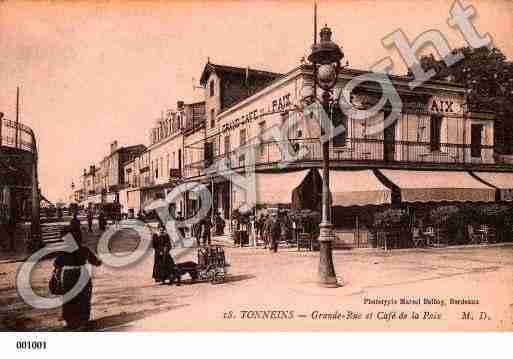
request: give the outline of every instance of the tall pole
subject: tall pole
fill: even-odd
[[[320,243],[319,277],[319,284],[324,287],[338,287],[332,256],[332,238],[333,240],[332,225],[330,219],[330,197],[329,184],[330,180],[329,171],[329,164],[330,160],[329,155],[329,140],[325,140],[322,144],[322,171],[323,175],[322,198],[322,219],[320,225],[319,243]],[[330,92],[325,90],[323,93],[323,106],[326,113],[330,114]]]
[[[34,133],[32,131],[33,160],[32,169],[32,205],[31,228],[30,249],[35,250],[39,249],[42,245],[41,233],[40,214],[40,195],[38,179],[38,154],[36,138]]]
[[[2,135],[3,119],[4,115],[1,111],[0,114],[0,148],[2,145]]]
[[[317,65],[314,61],[313,66],[313,75],[314,79],[313,88],[313,97],[316,102],[317,100]],[[317,43],[317,1],[314,1],[314,47]]]
[[[16,100],[16,117],[15,136],[15,148],[18,148],[18,141],[19,123],[19,86],[17,87]]]
[[[318,278],[320,286],[333,288],[338,286],[337,278],[335,272],[332,253],[332,248],[334,236],[331,220],[330,179],[330,139],[332,134],[327,132],[332,127],[322,122],[327,120],[323,117],[321,120],[321,134],[320,138],[322,151],[322,217],[320,225],[319,241],[320,249],[319,257]],[[326,25],[320,32],[321,41],[320,45],[314,44],[309,59],[315,65],[314,69],[315,89],[318,85],[324,90],[322,94],[322,104],[325,114],[329,114],[329,121],[332,121],[332,117],[333,113],[331,109],[331,91],[336,85],[340,67],[340,61],[344,55],[338,46],[331,41],[331,31]],[[330,82],[326,82],[326,76],[323,76],[323,81],[319,82],[318,72],[316,69],[317,62],[326,68],[323,71],[335,79]]]

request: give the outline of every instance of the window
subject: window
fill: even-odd
[[[480,158],[481,156],[482,137],[483,125],[479,124],[472,124],[471,127],[471,156],[473,157]]]
[[[214,96],[215,92],[214,87],[214,80],[211,80],[209,86],[210,91],[210,95],[211,97]]]
[[[240,132],[240,145],[241,147],[245,145],[246,143],[246,129],[241,129]]]
[[[229,135],[224,137],[224,153],[226,158],[227,158],[228,164],[229,166],[230,160],[230,156],[231,146],[230,141],[230,137]]]
[[[331,119],[332,125],[334,130],[341,126],[342,126],[342,131],[338,131],[338,133],[332,139],[332,143],[334,147],[341,147],[346,145],[347,135],[347,117],[338,106],[333,106],[331,112]]]
[[[166,171],[169,175],[170,171],[170,158],[169,154],[166,154],[167,162],[167,171]]]
[[[431,151],[440,151],[441,147],[441,133],[442,117],[438,115],[432,115],[430,121],[430,145]]]
[[[224,141],[224,153],[227,154],[231,151],[230,138],[230,136],[225,136]]]
[[[263,155],[264,153],[264,134],[266,126],[266,122],[264,121],[263,121],[259,123],[259,149],[260,155]]]
[[[211,142],[206,142],[204,146],[204,156],[205,164],[206,166],[210,166],[212,164],[213,158],[213,143]]]
[[[211,109],[210,112],[210,127],[213,128],[215,127],[215,109]]]

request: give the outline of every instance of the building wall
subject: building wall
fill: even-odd
[[[393,154],[385,157],[384,131],[383,126],[383,119],[385,115],[383,111],[365,120],[358,119],[349,111],[347,121],[347,139],[344,145],[337,145],[332,149],[331,156],[338,160],[370,160],[381,161],[389,158],[396,161],[450,163],[472,162],[489,164],[494,162],[492,148],[483,148],[481,157],[471,158],[471,124],[479,124],[483,125],[481,145],[493,146],[493,120],[485,118],[474,118],[464,112],[464,92],[459,89],[451,91],[443,89],[421,89],[425,103],[412,103],[411,94],[403,95],[399,86],[399,94],[403,97],[403,112],[395,123],[389,130],[393,132]],[[318,123],[305,118],[304,114],[294,110],[294,106],[300,106],[300,100],[302,85],[311,81],[308,74],[297,72],[275,83],[264,90],[220,114],[217,119],[217,125],[219,129],[218,145],[220,154],[227,155],[228,143],[230,152],[240,147],[242,143],[259,136],[262,129],[261,123],[265,122],[265,128],[289,123],[287,137],[297,142],[319,158],[320,146],[314,139],[319,137],[320,129]],[[282,155],[277,145],[265,145],[257,154],[256,163],[275,162],[281,161]],[[431,126],[432,116],[441,117],[439,142],[441,147],[435,151],[431,149]],[[230,154],[231,166],[243,165],[239,154]],[[343,87],[348,80],[340,80],[338,87]],[[294,124],[291,115],[296,115],[299,121]],[[282,115],[287,109],[291,109],[288,115]],[[413,109],[408,106],[414,105],[418,109]],[[286,107],[281,106],[282,101]],[[318,94],[323,91],[319,89]]]
[[[176,133],[176,134],[159,143],[156,144],[148,149],[152,168],[153,168],[151,176],[155,184],[163,184],[169,182],[171,169],[178,169],[179,161],[178,157],[181,149],[182,149],[182,141],[183,141],[181,133]]]
[[[290,119],[287,111],[292,109],[294,104],[298,104],[299,100],[299,96],[302,80],[299,76],[295,76],[284,81],[280,81],[278,86],[273,86],[272,90],[264,93],[260,96],[254,96],[244,101],[239,105],[222,113],[218,117],[218,125],[220,133],[220,154],[227,154],[228,147],[224,145],[228,140],[230,144],[229,149],[233,151],[242,144],[247,143],[251,140],[257,141],[263,130],[268,130],[273,127],[281,128],[281,126],[288,123]],[[300,126],[303,126],[302,133],[308,133],[307,123],[304,121],[300,121]],[[261,140],[268,141],[272,140],[268,135]],[[295,135],[289,132],[288,137],[295,137]],[[279,155],[273,151],[273,156]],[[225,139],[229,136],[229,140]]]
[[[218,128],[216,118],[221,110],[221,88],[222,80],[216,73],[212,72],[209,77],[207,83],[205,90],[205,104],[206,126],[206,135],[208,139],[218,132]],[[210,87],[213,83],[213,94],[212,96]]]

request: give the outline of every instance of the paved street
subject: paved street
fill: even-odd
[[[303,252],[299,253],[292,249],[284,249],[274,255],[263,249],[243,248],[225,248],[231,266],[229,279],[225,284],[214,285],[207,283],[185,283],[180,287],[155,284],[151,278],[153,260],[151,251],[139,264],[123,269],[115,269],[104,266],[95,269],[92,323],[93,329],[122,330],[298,330],[370,329],[479,330],[513,330],[513,245],[503,246],[396,251],[336,251],[334,257],[336,270],[344,285],[335,289],[320,289],[314,282],[319,253]],[[20,302],[14,286],[15,272],[19,263],[5,263],[0,266],[0,326],[7,330],[59,330],[63,328],[59,310],[36,310]],[[134,232],[123,231],[112,242],[113,252],[125,252],[136,247],[138,239]],[[399,299],[404,297],[433,299],[433,304],[407,305],[364,304],[365,299]],[[51,270],[51,261],[45,261],[34,272],[33,284],[40,293],[47,293],[47,283]],[[420,312],[420,320],[400,320],[386,317],[388,312]],[[479,305],[449,305],[450,298],[479,300]],[[311,319],[324,313],[336,313],[344,314],[343,320]],[[270,310],[279,311],[273,319],[256,319]],[[89,236],[88,243],[93,246],[99,235]],[[463,312],[472,312],[472,319],[461,319]],[[358,318],[373,311],[373,319]],[[479,320],[480,312],[486,312],[486,318]],[[440,305],[436,300],[443,300],[445,305]],[[283,319],[290,315],[294,319]]]

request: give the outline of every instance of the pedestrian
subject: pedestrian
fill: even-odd
[[[218,221],[219,229],[218,234],[223,236],[225,228],[226,224],[225,220],[221,217],[220,213],[218,211]]]
[[[92,232],[93,220],[93,215],[92,210],[93,209],[89,208],[87,214],[87,219],[89,232]]]
[[[200,242],[201,236],[201,232],[202,226],[201,221],[198,222],[193,224],[192,227],[192,234],[195,239],[196,239],[196,243],[197,247],[200,247],[201,243]]]
[[[271,237],[272,239],[271,233],[271,229],[273,222],[273,218],[272,220],[271,216],[267,215],[267,216],[264,223],[264,229],[265,235],[264,233],[265,241],[265,247],[263,248],[267,248],[271,249]]]
[[[257,238],[263,241],[263,236],[262,232],[264,219],[263,215],[260,215],[256,221],[255,226],[256,234]]]
[[[280,239],[281,233],[282,231],[281,224],[277,216],[273,215],[270,231],[271,233],[271,245],[272,251],[276,253],[278,248],[278,243]]]
[[[99,216],[98,219],[99,223],[99,227],[102,232],[105,231],[106,227],[106,220],[105,215],[103,211],[104,210],[100,210]]]
[[[217,210],[214,214],[213,221],[214,231],[215,235],[222,235],[224,232],[224,226],[223,222],[224,222],[220,215],[220,214]]]
[[[76,238],[81,242],[82,240],[81,224],[79,219],[78,218],[78,211],[74,211],[73,213],[73,217],[69,224],[72,235]]]
[[[91,274],[85,266],[88,262],[96,267],[102,264],[101,260],[88,248],[82,245],[81,236],[76,236],[76,232],[69,226],[63,230],[62,235],[70,233],[78,247],[77,249],[70,253],[64,253],[60,255],[55,259],[54,264],[55,272],[58,273],[60,284],[63,294],[68,292],[77,285],[81,285],[79,281],[82,272],[86,272],[86,283],[79,293],[68,301],[63,304],[62,315],[69,329],[78,329],[86,325],[90,321],[91,305],[91,301],[93,286]]]
[[[165,284],[167,279],[171,285],[172,281],[171,275],[174,265],[174,263],[169,252],[171,249],[171,242],[169,236],[166,232],[165,229],[161,226],[158,233],[153,234],[152,239],[152,244],[154,251],[154,263],[152,277],[157,283]]]
[[[211,233],[212,225],[209,214],[202,220],[202,236],[203,246],[209,245],[210,247],[211,243]]]

